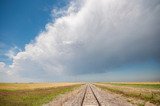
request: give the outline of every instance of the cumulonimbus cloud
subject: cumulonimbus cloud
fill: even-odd
[[[36,37],[34,42],[30,43],[25,46],[25,50],[18,53],[13,58],[13,62],[9,68],[12,72],[20,76],[28,78],[36,78],[40,77],[45,78],[49,76],[73,74],[98,73],[102,73],[107,71],[108,69],[118,67],[129,63],[136,62],[143,62],[149,59],[156,59],[158,62],[160,58],[160,35],[160,0],[149,1],[151,0],[131,0],[133,1],[125,0],[85,0],[83,1],[72,1],[72,2],[68,9],[63,11],[61,17],[57,18],[54,22],[48,23],[46,26],[46,30],[41,33]]]

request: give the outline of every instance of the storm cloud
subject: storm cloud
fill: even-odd
[[[154,60],[160,63],[160,0],[114,0],[79,0],[70,2],[67,10],[56,11],[52,12],[54,17],[57,11],[61,15],[51,22],[46,25],[46,30],[41,33],[36,37],[34,41],[30,43],[25,45],[25,50],[18,53],[13,57],[13,62],[8,68],[11,73],[27,78],[50,78],[54,76],[77,75],[82,74],[101,73],[105,73],[112,69],[134,63],[145,62],[150,60]]]

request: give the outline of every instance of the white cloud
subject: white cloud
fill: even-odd
[[[11,74],[9,70],[4,62],[0,62],[0,81],[6,81],[9,77]]]
[[[21,49],[20,49],[16,46],[12,47],[7,53],[4,54],[11,59],[13,59],[13,57],[15,57],[17,53],[21,51]]]
[[[160,34],[160,18],[159,20],[160,12],[160,4],[159,0],[152,1],[140,0],[129,1],[129,0],[85,0],[73,1],[66,11],[64,10],[57,13],[57,11],[53,10],[53,13],[58,15],[63,14],[53,22],[46,24],[46,30],[36,37],[35,42],[30,43],[25,46],[25,50],[19,52],[15,55],[11,52],[7,53],[9,57],[13,58],[13,62],[10,66],[10,71],[15,75],[25,78],[43,79],[47,78],[49,79],[54,77],[63,76],[70,74],[100,73],[105,72],[109,69],[123,65],[130,62],[139,61],[146,61],[147,59],[154,58],[156,59],[160,57],[159,53],[160,48],[159,44],[160,40],[159,32]]]

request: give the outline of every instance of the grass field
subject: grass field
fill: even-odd
[[[76,88],[80,86],[82,84],[68,83],[29,83],[31,84],[23,83],[19,84],[13,83],[1,83],[0,86],[0,106],[39,106],[45,103],[47,103],[59,95],[71,91]]]
[[[6,89],[4,90],[29,90],[38,89],[45,88],[56,87],[67,86],[71,85],[75,85],[75,83],[0,83],[0,89],[2,90]]]
[[[107,90],[115,93],[120,94],[128,98],[129,97],[135,98],[136,99],[140,99],[146,102],[148,101],[155,104],[160,105],[160,82],[134,82],[128,83],[130,82],[124,82],[118,83],[114,82],[110,83],[106,82],[108,83],[96,83],[95,85],[105,90]]]
[[[116,82],[109,82],[111,83],[107,83],[105,84],[109,84],[117,86],[126,86],[131,87],[144,88],[158,89],[160,89],[160,82],[144,82],[146,83],[142,82],[129,82],[131,83],[127,82],[129,83],[125,82],[118,83]]]
[[[143,88],[149,88],[156,89],[160,89],[160,84],[113,84],[111,85],[122,86],[134,87]]]

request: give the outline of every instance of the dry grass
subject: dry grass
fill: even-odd
[[[47,103],[58,96],[58,95],[63,94],[67,92],[69,92],[75,89],[76,88],[81,86],[81,84],[75,83],[36,83],[28,84],[24,83],[19,84],[11,83],[1,83],[0,86],[1,86],[0,93],[0,106],[39,106],[43,104]]]
[[[139,82],[125,83],[127,82],[119,83],[113,82],[111,83],[96,83],[96,85],[102,88],[118,94],[122,94],[123,96],[137,98],[135,99],[140,99],[145,101],[149,101],[155,104],[156,104],[160,105],[160,90],[159,88],[160,84],[159,82],[153,83],[155,82],[146,82],[148,83]]]
[[[160,84],[160,82],[156,81],[158,82],[109,82],[107,83],[111,83],[124,84]],[[103,82],[106,83],[108,82]]]
[[[112,82],[108,83],[104,83],[104,84],[108,84],[118,86],[125,86],[130,87],[141,88],[145,88],[149,89],[147,88],[154,89],[158,89],[156,90],[160,89],[160,82]]]
[[[78,84],[76,83],[0,83],[0,90],[29,90],[38,89],[47,88],[56,87],[54,88],[58,87],[67,86]]]

